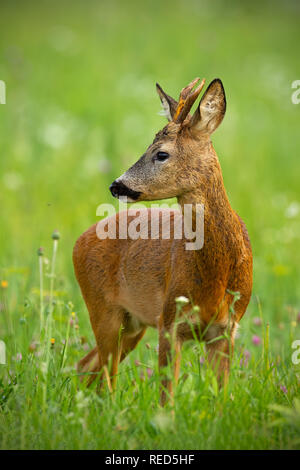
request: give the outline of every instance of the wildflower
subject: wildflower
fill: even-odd
[[[184,296],[180,296],[176,298],[175,301],[179,306],[183,306],[189,304],[189,300]]]
[[[44,250],[41,246],[37,251],[38,256],[43,256],[44,254]]]
[[[200,307],[198,305],[194,305],[192,309],[192,313],[198,313],[200,311]]]
[[[4,280],[2,280],[1,283],[1,287],[4,289],[8,287],[8,281]]]
[[[205,357],[201,356],[200,357],[199,361],[201,365],[205,363]]]
[[[285,385],[280,385],[280,390],[285,394],[286,394],[288,390],[287,389]]]
[[[15,360],[19,362],[22,361],[22,353],[17,353]]]
[[[54,346],[55,342],[55,338],[51,338],[51,340],[50,341],[52,346]]]
[[[151,377],[153,374],[153,370],[150,368],[148,368],[146,369],[148,378],[152,378]]]
[[[29,346],[29,351],[32,352],[36,350],[37,348],[38,343],[35,341],[33,341]]]
[[[251,354],[249,350],[245,349],[243,352],[242,359],[241,357],[240,363],[240,367],[246,367],[248,365],[250,357],[251,357]]]
[[[74,329],[79,329],[79,325],[77,324],[76,323],[74,327],[76,328]]]
[[[291,324],[292,327],[296,327],[297,326],[297,322],[296,321],[292,321]]]
[[[60,238],[60,234],[56,229],[52,234],[52,239],[55,240],[59,240]]]
[[[73,317],[77,316],[76,315],[74,311],[72,312],[71,313],[72,318]]]
[[[244,356],[248,359],[250,359],[251,355],[250,351],[246,349],[243,351]]]
[[[261,344],[261,338],[259,336],[255,335],[253,335],[252,338],[252,343],[257,346]]]
[[[253,324],[256,326],[261,326],[262,324],[261,318],[259,317],[254,317],[253,320]]]

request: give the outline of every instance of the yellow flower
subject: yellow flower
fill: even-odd
[[[55,338],[51,338],[51,340],[50,340],[52,345],[56,344],[55,343]]]
[[[1,287],[4,289],[8,287],[8,282],[6,280],[2,280],[1,283]]]
[[[297,325],[296,321],[292,321],[291,324],[292,327],[296,327]]]
[[[72,317],[76,317],[74,316],[76,315],[74,311],[71,313]]]

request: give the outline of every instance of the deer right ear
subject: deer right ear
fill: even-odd
[[[172,121],[176,111],[178,105],[177,101],[165,93],[158,83],[156,83],[156,86],[157,92],[160,98],[163,108],[163,114],[167,117],[168,121]]]
[[[197,132],[201,131],[210,135],[215,131],[223,119],[226,109],[226,99],[223,85],[220,79],[214,79],[209,85],[200,102],[199,105],[190,121],[190,127],[196,130]]]

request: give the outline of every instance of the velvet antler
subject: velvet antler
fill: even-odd
[[[194,86],[199,82],[200,78],[195,78],[187,87],[183,88],[180,94],[178,105],[175,113],[173,119],[174,122],[179,123],[183,122],[187,116],[190,110],[200,93],[205,83],[205,79],[203,79],[198,87],[193,91]]]

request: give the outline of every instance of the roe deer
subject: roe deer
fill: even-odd
[[[126,197],[129,202],[158,200],[175,197],[183,211],[186,204],[192,205],[193,227],[195,226],[195,209],[197,204],[204,205],[204,245],[197,250],[186,250],[186,239],[164,239],[160,236],[155,239],[108,238],[100,240],[97,236],[95,224],[82,234],[75,244],[73,258],[76,276],[88,309],[97,346],[77,364],[79,372],[90,372],[89,385],[97,375],[105,373],[109,388],[115,389],[118,365],[139,342],[148,326],[157,327],[159,331],[159,367],[163,368],[170,362],[174,367],[174,382],[178,382],[181,344],[186,340],[197,338],[205,341],[209,359],[221,385],[227,380],[230,363],[230,353],[233,349],[235,330],[249,303],[252,287],[252,256],[251,247],[245,224],[231,207],[224,187],[221,168],[210,138],[223,119],[226,107],[225,93],[221,80],[215,79],[209,85],[193,115],[189,113],[204,84],[204,80],[194,89],[200,79],[196,79],[182,90],[178,102],[164,92],[157,83],[157,90],[169,123],[159,132],[142,157],[110,186],[112,195],[120,199]],[[185,314],[191,310],[191,306],[185,305],[178,318],[175,299],[180,296],[186,296],[197,307],[187,322]],[[172,395],[172,381],[165,378],[162,383],[161,404],[165,402],[168,394]],[[154,209],[141,209],[139,216],[146,218],[154,216]],[[240,293],[232,315],[230,308],[234,298],[234,292]],[[171,225],[175,222],[176,211],[165,209],[171,217]],[[121,212],[113,217],[117,227],[121,224]],[[112,359],[111,372],[107,367],[110,355]],[[108,218],[100,222],[103,226],[108,223]],[[133,217],[128,216],[127,225]],[[174,347],[170,338],[176,340]]]

